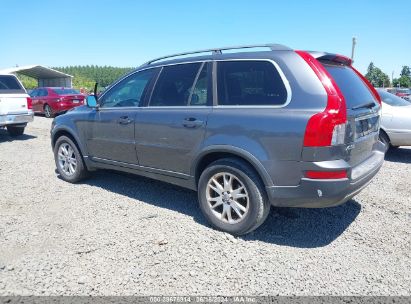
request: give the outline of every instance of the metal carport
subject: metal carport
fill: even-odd
[[[0,73],[17,73],[31,77],[37,79],[38,87],[67,87],[72,88],[72,80],[73,76],[61,72],[56,70],[39,65],[31,65],[29,66],[14,67],[0,70]]]

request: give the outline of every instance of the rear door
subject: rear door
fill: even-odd
[[[23,114],[28,112],[27,103],[27,99],[28,95],[23,87],[14,75],[0,75],[0,115],[15,114]]]
[[[331,75],[344,95],[347,108],[347,121],[346,138],[348,157],[348,161],[353,167],[371,156],[378,140],[378,135],[380,123],[379,105],[375,98],[367,86],[351,67],[341,64],[334,64],[329,62],[325,62],[319,59],[322,64]]]
[[[148,106],[143,108],[137,117],[135,129],[136,135],[136,147],[140,165],[146,167],[158,169],[171,173],[189,174],[193,156],[203,142],[208,116],[211,111],[211,72],[210,63],[190,63],[163,67],[157,80]]]
[[[136,151],[135,134],[134,127],[136,116],[139,111],[141,102],[144,100],[146,89],[151,79],[156,72],[154,69],[134,73],[121,81],[105,93],[99,100],[100,107],[92,113],[90,118],[91,124],[90,138],[87,139],[87,144],[89,155],[93,160],[103,162],[112,162],[128,164],[137,164],[138,162]]]

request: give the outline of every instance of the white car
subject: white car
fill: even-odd
[[[0,74],[0,128],[6,128],[10,136],[18,136],[23,134],[27,123],[33,121],[33,117],[32,104],[30,96],[27,93],[25,89],[17,77],[11,74]]]
[[[382,116],[380,134],[380,140],[386,144],[386,150],[390,147],[407,146],[411,146],[411,102],[390,93],[382,89],[377,89],[383,103],[382,110]]]

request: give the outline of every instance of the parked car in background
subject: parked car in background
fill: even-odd
[[[12,136],[22,135],[27,124],[29,122],[33,121],[32,100],[21,83],[16,76],[9,74],[0,74],[0,128],[7,128],[8,133]]]
[[[232,52],[222,53],[228,49],[247,49],[258,46],[233,47],[192,52],[183,55],[211,52],[210,55],[175,59],[183,54],[169,56],[150,61],[117,81],[97,98],[89,95],[87,106],[80,107],[54,119],[51,132],[52,145],[58,172],[63,180],[74,183],[86,177],[89,172],[99,168],[125,171],[175,184],[198,191],[199,207],[212,226],[235,235],[245,234],[255,229],[264,222],[272,205],[279,207],[302,207],[315,208],[339,205],[347,201],[366,187],[384,162],[384,145],[379,141],[380,99],[374,88],[351,64],[351,59],[340,55],[321,52],[295,51],[282,45],[264,45],[269,51]]]
[[[407,88],[390,88],[386,90],[386,91],[397,96],[407,100],[411,100],[411,90]]]
[[[382,116],[380,132],[380,140],[386,144],[386,151],[391,147],[406,146],[411,146],[411,103],[408,101],[401,98],[382,89],[377,89],[383,103],[382,112]]]
[[[63,113],[73,108],[84,104],[85,100],[85,96],[78,91],[74,89],[70,88],[58,87],[41,87],[33,90],[30,95],[33,101],[33,111],[37,113],[45,114],[44,115],[49,118],[54,117],[56,114]]]

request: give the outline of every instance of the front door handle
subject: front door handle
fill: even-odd
[[[121,116],[118,121],[118,124],[123,125],[127,125],[134,122],[133,121],[132,119],[131,119],[127,116]]]
[[[200,127],[205,123],[201,120],[199,120],[193,117],[188,117],[183,120],[183,126],[187,128],[195,128]]]

